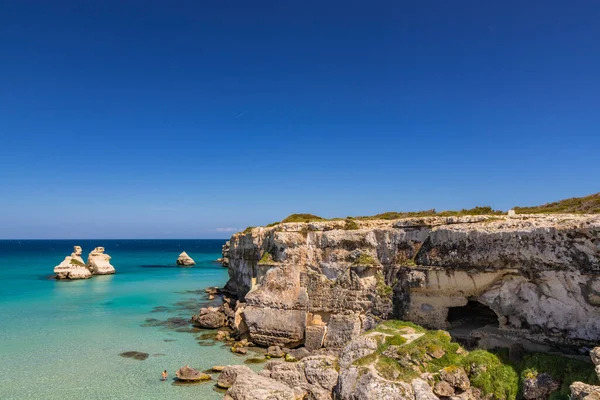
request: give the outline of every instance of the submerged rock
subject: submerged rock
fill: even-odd
[[[54,272],[56,275],[56,279],[86,279],[92,276],[91,272],[87,268],[81,257],[82,249],[80,246],[74,246],[74,250],[72,254],[68,256],[58,265],[54,268]]]
[[[195,265],[195,261],[184,251],[179,256],[176,262],[178,266],[191,266]]]
[[[146,360],[149,356],[149,354],[147,353],[135,351],[127,351],[129,352],[124,352],[119,354],[121,357],[130,358],[138,360]]]
[[[87,263],[87,267],[92,274],[97,275],[101,275],[114,274],[116,269],[110,264],[111,257],[103,252],[105,251],[104,247],[96,247],[93,251],[89,253]]]

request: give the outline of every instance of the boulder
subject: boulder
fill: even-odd
[[[104,247],[96,247],[93,251],[89,253],[87,263],[87,267],[92,274],[97,275],[101,275],[114,274],[116,269],[110,264],[111,257],[103,252],[105,251]]]
[[[548,399],[551,393],[554,392],[560,388],[560,383],[552,378],[552,376],[546,373],[541,373],[537,375],[538,376],[526,378],[523,383],[523,398],[526,400],[544,400]]]
[[[305,347],[310,350],[317,350],[323,347],[324,340],[327,330],[327,326],[321,325],[315,325],[313,326],[307,326],[305,334]]]
[[[411,384],[415,395],[415,400],[440,400],[434,393],[429,385],[424,380],[416,378],[412,380]]]
[[[193,381],[199,381],[210,380],[211,376],[205,373],[203,373],[186,365],[178,370],[176,372],[176,376],[177,380],[190,382]]]
[[[310,351],[303,347],[299,347],[301,348],[293,349],[285,349],[286,356],[285,357],[286,361],[297,361],[301,360],[310,355]]]
[[[191,266],[195,265],[195,262],[184,250],[179,256],[176,262],[178,266]]]
[[[570,386],[571,394],[571,400],[600,400],[600,386],[595,386],[583,383],[584,382],[575,382]]]
[[[596,347],[590,351],[590,357],[595,366],[600,365],[600,347]]]
[[[272,379],[251,372],[238,374],[233,384],[227,391],[223,400],[295,400],[298,398],[293,390],[284,384]]]
[[[459,367],[454,366],[450,366],[445,368],[440,371],[440,380],[447,382],[451,386],[462,391],[466,391],[470,386],[470,382],[468,377],[464,369]]]
[[[53,269],[57,279],[86,279],[91,277],[92,273],[87,269],[85,264],[82,258],[81,259],[82,250],[80,246],[74,246],[74,250],[72,254],[68,256],[58,265]]]
[[[254,373],[251,369],[244,365],[229,365],[224,368],[219,376],[217,380],[217,385],[218,387],[226,389],[231,387],[235,381],[238,375],[245,374],[249,374]]]
[[[227,318],[225,314],[221,308],[213,307],[206,307],[201,309],[199,314],[192,316],[191,321],[193,325],[201,328],[210,329],[215,329],[227,326]]]
[[[433,391],[436,395],[440,396],[445,397],[453,396],[455,393],[453,386],[448,383],[449,382],[444,381],[440,381],[435,384]]]
[[[281,358],[285,356],[285,352],[278,346],[269,346],[267,350],[267,354],[269,357],[276,358]]]
[[[336,395],[336,399],[343,400],[415,400],[413,389],[410,384],[403,382],[397,382],[385,380],[369,369],[360,371],[355,367],[351,367],[340,372],[338,384],[335,388]]]

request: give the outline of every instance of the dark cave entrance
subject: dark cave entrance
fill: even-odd
[[[485,305],[477,301],[469,300],[467,305],[459,307],[451,307],[449,308],[447,320],[450,325],[450,329],[470,330],[469,331],[490,325],[494,327],[499,327],[498,317],[492,309]]]

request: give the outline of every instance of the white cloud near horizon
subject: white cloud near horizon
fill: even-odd
[[[216,228],[215,231],[220,232],[236,232],[240,230],[241,229],[237,228],[228,227],[226,228]]]

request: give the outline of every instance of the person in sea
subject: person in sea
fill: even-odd
[[[162,378],[161,379],[162,381],[166,381],[166,380],[168,376],[167,370],[164,370],[161,375]]]

